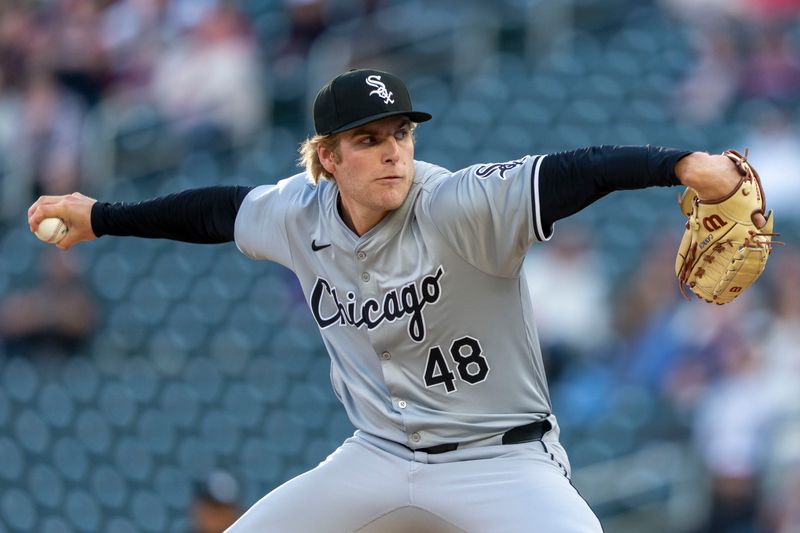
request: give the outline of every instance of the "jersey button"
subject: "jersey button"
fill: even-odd
[[[411,440],[416,443],[417,441],[418,443],[421,439],[421,437],[420,433],[416,432],[415,432],[411,434]]]
[[[367,255],[364,251],[359,250],[356,255],[357,255],[357,258],[362,261],[366,259]]]
[[[407,402],[404,400],[400,400],[398,403],[398,407],[402,409],[405,409],[407,406]]]
[[[367,282],[370,280],[370,276],[369,273],[365,272],[361,274],[361,278],[363,282]]]
[[[381,359],[386,360],[392,359],[391,358],[391,353],[390,353],[387,351],[381,353]]]

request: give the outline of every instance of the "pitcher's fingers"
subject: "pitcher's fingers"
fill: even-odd
[[[29,217],[29,225],[33,231],[36,231],[41,221],[47,218],[55,217],[63,219],[63,209],[58,203],[38,205],[34,211]]]
[[[62,200],[65,196],[59,196],[45,195],[40,197],[28,208],[28,216],[30,217],[33,212],[40,205],[44,205],[53,204],[58,202]]]
[[[73,237],[68,234],[62,240],[54,245],[62,250],[67,250],[77,243]]]

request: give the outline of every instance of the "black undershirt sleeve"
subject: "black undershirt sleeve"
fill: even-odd
[[[617,190],[638,189],[653,186],[671,186],[681,184],[674,172],[675,165],[680,159],[693,152],[648,146],[597,146],[547,155],[541,163],[538,179],[539,213],[545,235],[549,235],[553,223],[577,212],[606,195]],[[534,183],[533,195],[537,192]],[[536,205],[534,197],[534,210]]]
[[[237,186],[216,186],[204,188],[193,189],[137,203],[117,203],[97,202],[93,205],[91,213],[91,222],[94,233],[98,237],[105,235],[142,237],[147,238],[162,238],[193,243],[213,244],[233,241],[235,221],[239,209],[246,195],[251,191],[253,187]]]

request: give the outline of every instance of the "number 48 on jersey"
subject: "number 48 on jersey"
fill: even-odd
[[[481,344],[477,339],[466,336],[452,342],[448,350],[450,358],[449,360],[438,345],[430,349],[425,367],[424,380],[426,387],[431,388],[437,385],[443,385],[448,394],[457,391],[457,379],[472,385],[485,381],[490,369],[487,359],[483,356]],[[455,372],[451,369],[455,367]]]

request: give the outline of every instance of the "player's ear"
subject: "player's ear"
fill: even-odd
[[[327,172],[332,175],[335,173],[336,165],[338,158],[335,152],[335,149],[325,145],[325,143],[321,143],[317,148],[317,155],[323,168]]]

